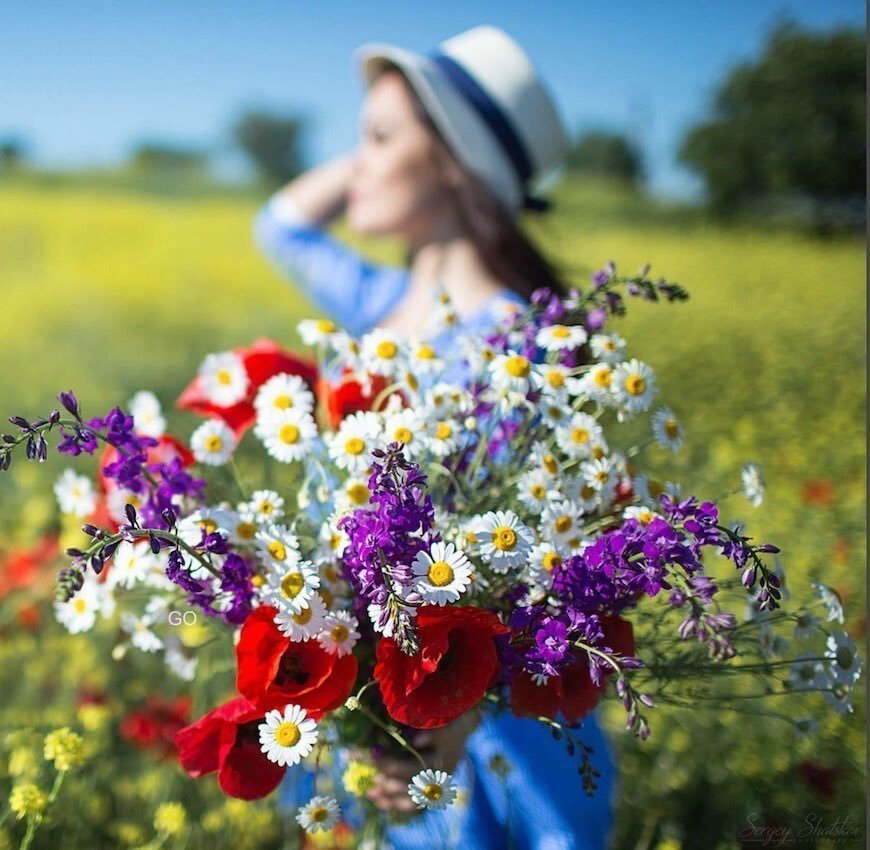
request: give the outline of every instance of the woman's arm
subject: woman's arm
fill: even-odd
[[[353,164],[352,155],[346,155],[302,174],[275,194],[257,216],[255,224],[255,239],[261,250],[281,273],[302,288],[318,307],[355,336],[367,332],[394,309],[407,288],[407,270],[374,265],[329,234],[325,228],[344,208]]]

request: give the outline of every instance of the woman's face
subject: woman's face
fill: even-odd
[[[398,71],[386,71],[369,88],[362,112],[362,139],[357,154],[347,202],[348,223],[357,232],[367,235],[394,235],[413,240],[431,231],[450,204],[444,166],[439,164],[432,132],[417,116],[406,83]]]

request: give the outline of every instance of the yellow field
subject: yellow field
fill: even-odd
[[[832,584],[846,597],[847,627],[858,639],[864,628],[864,383],[864,244],[858,238],[827,242],[792,233],[715,227],[697,216],[661,211],[603,187],[575,184],[562,191],[563,209],[538,234],[556,257],[577,271],[577,284],[586,285],[588,273],[610,259],[629,272],[650,261],[654,271],[689,288],[692,300],[682,305],[629,303],[629,317],[618,327],[629,339],[631,353],[649,362],[660,376],[661,400],[674,408],[690,432],[686,450],[675,459],[661,452],[650,457],[658,473],[684,481],[684,491],[714,498],[738,484],[740,467],[750,459],[760,464],[768,482],[768,498],[756,511],[737,495],[724,502],[728,520],[744,519],[752,533],[780,544],[794,594],[806,599],[810,577]],[[74,388],[90,416],[146,387],[155,390],[168,408],[204,356],[267,335],[295,347],[295,323],[312,310],[293,288],[278,278],[256,253],[249,233],[256,202],[238,197],[171,199],[84,188],[58,190],[0,183],[0,414],[35,416],[51,409],[57,390]],[[0,483],[0,543],[23,542],[52,519],[50,486],[57,464],[38,472],[21,462]],[[828,740],[841,739],[839,761],[845,771],[859,771],[863,744],[860,710],[849,722],[830,726]],[[790,766],[792,740],[781,739],[779,759],[746,762],[746,747],[735,751],[722,785],[736,774],[773,776]],[[645,828],[652,789],[642,783],[624,789],[624,842]],[[683,787],[681,809],[661,816],[684,822],[695,803],[688,791],[693,773],[711,777],[715,771],[699,750],[694,765],[673,770],[674,787]],[[173,429],[186,438],[195,424],[188,417],[172,416]],[[682,745],[662,735],[672,749],[699,747],[683,724]],[[742,736],[739,718],[726,723],[737,741]]]

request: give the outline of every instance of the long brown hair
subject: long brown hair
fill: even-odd
[[[521,228],[511,213],[480,178],[468,170],[449,148],[418,95],[401,70],[395,66],[385,65],[384,72],[395,71],[402,77],[413,103],[416,116],[431,132],[439,155],[450,159],[459,171],[461,178],[452,189],[456,204],[470,237],[488,271],[505,286],[528,301],[535,290],[544,287],[562,295],[567,294],[567,288],[557,267],[549,261]]]

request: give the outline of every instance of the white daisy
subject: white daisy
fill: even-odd
[[[534,366],[532,374],[532,383],[539,388],[545,397],[565,403],[568,396],[569,369],[561,364],[543,364]]]
[[[584,514],[589,514],[595,511],[601,503],[601,492],[587,482],[583,476],[571,476],[565,480],[561,486],[561,492],[576,504]]]
[[[154,438],[160,438],[165,432],[167,423],[162,413],[161,404],[154,393],[147,391],[139,391],[133,396],[128,405],[130,414],[133,418],[135,431],[142,435]]]
[[[527,357],[510,350],[506,353],[496,355],[489,367],[492,385],[499,390],[507,390],[524,395],[531,389],[532,375],[532,363]]]
[[[576,413],[565,425],[556,430],[556,439],[559,446],[568,457],[574,459],[584,459],[590,457],[594,446],[603,441],[603,431],[597,420],[586,413]]]
[[[353,414],[343,420],[338,430],[329,441],[329,453],[340,468],[347,469],[350,474],[355,475],[363,473],[371,464],[371,450],[376,447],[380,430],[377,418],[374,413],[361,411]]]
[[[438,810],[443,809],[454,802],[457,795],[457,790],[450,774],[440,770],[425,769],[416,774],[408,785],[409,796],[420,809],[431,809]]]
[[[563,555],[552,542],[543,542],[533,547],[529,555],[528,574],[533,584],[547,590],[552,586],[553,578],[553,571],[563,563]]]
[[[410,354],[410,369],[417,374],[428,376],[437,376],[446,368],[446,362],[438,354],[435,348],[431,343],[424,341],[417,341],[411,345]]]
[[[753,463],[747,463],[743,468],[741,474],[743,493],[746,499],[755,507],[760,506],[763,501],[765,489],[761,471],[759,467]]]
[[[661,516],[649,508],[641,505],[642,506],[630,506],[625,509],[624,514],[624,518],[629,519],[635,519],[641,526],[645,527],[649,525],[655,518]]]
[[[339,331],[331,336],[331,345],[336,355],[339,362],[353,374],[360,372],[362,368],[361,347],[359,341],[352,337],[344,331]]]
[[[104,598],[100,592],[95,578],[90,577],[94,574],[88,573],[83,585],[76,595],[66,602],[54,602],[54,610],[55,618],[72,634],[80,633],[88,631],[95,625],[96,615],[100,612]]]
[[[551,450],[548,446],[541,442],[537,442],[532,445],[531,452],[532,465],[540,470],[550,478],[553,479],[557,477],[561,471],[561,465],[559,459]]]
[[[597,491],[602,502],[607,503],[611,501],[615,492],[618,481],[616,466],[613,460],[605,457],[599,459],[587,461],[581,464],[579,471],[585,483]]]
[[[541,468],[526,471],[517,482],[517,495],[522,504],[532,512],[541,510],[548,501],[557,498],[559,494],[555,488],[553,479]]]
[[[560,500],[546,505],[541,517],[539,531],[543,538],[559,545],[567,544],[580,536],[580,518],[581,512],[578,506],[570,500]]]
[[[851,687],[860,678],[862,662],[857,652],[857,648],[853,639],[845,632],[831,633],[827,638],[825,655],[830,661],[829,668],[834,681],[838,684],[842,684]]]
[[[851,703],[851,690],[848,686],[838,683],[833,683],[832,687],[824,691],[823,695],[827,703],[831,705],[838,714],[843,715],[853,713],[854,709]]]
[[[297,813],[296,819],[300,826],[308,833],[331,830],[337,823],[341,813],[339,805],[334,798],[323,796],[315,796]]]
[[[406,457],[412,458],[419,454],[425,447],[427,442],[425,424],[420,413],[411,408],[405,408],[388,416],[384,425],[384,439],[387,443],[396,442],[404,443]]]
[[[452,454],[457,450],[460,425],[456,420],[450,419],[436,420],[430,422],[427,427],[428,447],[432,454],[440,458],[446,457]]]
[[[789,678],[792,690],[816,690],[827,685],[827,678],[824,673],[822,666],[811,653],[803,653],[795,656],[795,662],[791,665]]]
[[[535,337],[536,344],[549,352],[577,348],[587,341],[587,334],[584,328],[578,325],[566,326],[559,323],[539,329]]]
[[[590,346],[592,353],[596,360],[614,364],[619,362],[623,359],[626,343],[622,337],[616,334],[594,334],[590,340]]]
[[[236,446],[236,440],[232,430],[220,419],[211,419],[200,425],[192,435],[190,443],[196,462],[211,466],[220,466],[226,464],[230,458]]]
[[[295,614],[299,613],[309,606],[316,590],[321,586],[321,579],[314,565],[306,561],[288,564],[282,569],[273,568],[266,574],[266,584],[263,590],[265,600],[279,609],[285,609]]]
[[[657,391],[655,376],[651,368],[646,364],[636,359],[619,364],[613,371],[612,382],[612,389],[614,396],[624,411],[632,415],[645,410],[649,408]]]
[[[311,752],[318,739],[319,733],[316,722],[307,716],[306,710],[296,705],[287,705],[283,712],[279,710],[272,710],[266,713],[264,720],[258,727],[261,750],[269,760],[281,766],[290,766],[298,764],[302,758],[307,757]]]
[[[172,635],[167,638],[164,656],[165,663],[174,674],[183,680],[189,682],[194,680],[197,666],[197,658],[194,656],[190,656],[183,650],[181,640]]]
[[[207,535],[217,533],[224,537],[229,538],[232,525],[232,512],[217,506],[204,506],[178,522],[178,534],[185,542],[192,546],[198,546],[203,538],[203,534]]]
[[[241,401],[248,392],[249,379],[241,358],[234,351],[207,355],[199,369],[199,377],[202,389],[209,402],[221,408],[229,407]]]
[[[371,491],[369,490],[367,482],[361,478],[349,478],[343,484],[341,488],[336,495],[336,507],[340,512],[368,506],[370,502]]]
[[[284,463],[299,461],[308,454],[317,435],[317,428],[311,414],[295,409],[286,409],[258,420],[254,430],[256,435],[263,443],[268,454],[274,459]]]
[[[535,536],[531,529],[524,525],[512,511],[489,512],[482,517],[480,525],[474,532],[480,544],[480,553],[491,565],[495,572],[504,573],[509,569],[524,564],[531,549],[535,542]]]
[[[157,563],[154,555],[147,540],[134,541],[123,541],[119,544],[113,556],[112,565],[108,571],[107,580],[112,587],[120,587],[128,589],[140,582],[144,582],[149,572],[153,570]]]
[[[150,625],[145,619],[141,618],[130,612],[123,612],[121,616],[121,629],[130,636],[132,645],[141,651],[148,653],[152,653],[163,649],[164,645],[162,640],[150,629]]]
[[[761,651],[764,656],[769,658],[778,655],[782,655],[787,646],[787,642],[780,636],[776,635],[768,623],[762,622],[759,628],[759,640]]]
[[[334,518],[322,524],[318,536],[319,545],[318,556],[319,560],[333,562],[341,557],[349,542],[349,538],[346,532],[337,526],[337,520]]]
[[[826,611],[826,616],[828,621],[832,621],[844,624],[844,613],[841,600],[836,592],[831,588],[819,582],[814,580],[811,584],[814,596],[820,599]]]
[[[273,524],[256,533],[255,540],[259,552],[265,563],[270,567],[279,571],[289,565],[298,563],[301,558],[298,538],[286,526]]]
[[[326,606],[320,594],[315,592],[308,600],[308,606],[296,613],[284,608],[279,608],[274,620],[279,629],[294,642],[305,642],[316,637],[323,627],[326,614]]]
[[[441,606],[456,601],[471,583],[472,566],[465,554],[451,543],[435,542],[429,552],[422,551],[418,553],[412,565],[415,578],[415,589],[427,603]]]
[[[126,523],[127,521],[125,510],[127,504],[130,504],[138,510],[142,502],[141,498],[138,494],[124,488],[117,487],[110,489],[106,495],[106,507],[111,517],[118,523]]]
[[[324,619],[322,628],[318,636],[318,640],[321,646],[329,652],[338,656],[342,657],[350,653],[360,637],[358,629],[359,624],[356,618],[346,611],[338,611],[327,614]]]
[[[441,382],[432,387],[425,395],[425,406],[433,410],[435,419],[448,419],[458,416],[472,407],[472,402],[467,392],[460,385]]]
[[[297,325],[297,330],[304,344],[308,346],[325,345],[329,343],[332,337],[338,330],[334,322],[325,318],[319,319],[309,319],[300,321]]]
[[[673,413],[669,408],[661,408],[652,415],[652,427],[654,436],[658,444],[675,452],[679,451],[685,438],[685,432]]]
[[[284,515],[284,500],[277,492],[270,490],[258,490],[253,493],[248,502],[248,506],[258,520],[265,522],[273,522]]]
[[[253,545],[258,528],[258,517],[247,503],[240,503],[237,511],[228,512],[229,518],[229,540],[236,545]]]
[[[793,636],[798,639],[806,639],[814,636],[820,627],[820,619],[811,613],[805,611],[796,615],[795,624],[793,632]]]
[[[407,367],[407,359],[404,340],[399,334],[382,328],[378,328],[361,338],[361,359],[364,366],[370,373],[387,377],[395,376]]]
[[[59,476],[54,486],[54,492],[61,511],[66,514],[70,514],[80,518],[91,516],[96,508],[96,495],[92,484],[89,478],[78,474],[72,469],[66,469]]]
[[[590,399],[606,406],[613,404],[613,370],[611,365],[607,363],[599,363],[593,365],[583,374],[579,378],[570,379],[568,385],[570,392],[574,395]]]
[[[573,414],[573,410],[566,400],[558,400],[553,397],[544,395],[538,402],[537,407],[544,423],[554,430],[559,429]]]
[[[314,407],[314,398],[306,383],[298,376],[285,373],[281,373],[269,378],[259,389],[254,402],[258,420],[267,419],[271,416],[282,414],[287,411],[291,411],[299,413],[310,413]]]

